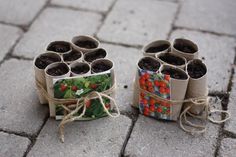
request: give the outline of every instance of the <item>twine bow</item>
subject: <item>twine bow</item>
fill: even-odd
[[[64,117],[59,125],[59,132],[61,141],[64,142],[64,132],[65,124],[72,122],[77,119],[78,119],[82,118],[85,114],[86,110],[86,102],[92,99],[94,99],[98,98],[103,108],[107,115],[113,118],[115,118],[119,116],[120,114],[120,110],[119,112],[118,106],[113,98],[108,95],[111,94],[114,92],[115,88],[115,82],[111,88],[105,91],[101,92],[94,91],[88,94],[84,97],[82,97],[78,99],[61,99],[55,98],[49,95],[41,83],[37,80],[36,81],[36,86],[37,88],[48,101],[50,101],[55,104],[62,104],[62,106],[68,113],[68,114],[64,116]],[[117,113],[114,115],[109,112],[104,103],[102,97],[104,97],[110,100],[111,103],[110,104],[114,105],[115,108]],[[82,107],[83,109],[82,113],[78,116],[74,116]],[[76,108],[73,110],[69,109],[71,108]],[[66,105],[66,104],[70,104],[71,105]],[[91,118],[89,119],[93,119],[95,118]]]

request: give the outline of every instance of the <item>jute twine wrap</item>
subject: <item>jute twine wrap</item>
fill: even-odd
[[[111,94],[115,91],[115,82],[113,85],[110,89],[107,90],[102,92],[98,92],[94,91],[89,93],[85,96],[78,99],[58,99],[50,96],[44,88],[42,84],[37,80],[35,80],[37,89],[41,91],[43,96],[48,100],[49,100],[55,104],[62,104],[62,106],[68,113],[68,114],[64,116],[64,117],[59,125],[59,129],[60,139],[63,143],[64,141],[64,130],[65,124],[69,123],[81,118],[85,115],[86,109],[86,102],[92,99],[96,99],[98,98],[100,102],[108,116],[115,118],[119,116],[120,114],[120,112],[117,105],[115,101],[112,97],[108,96]],[[104,97],[110,100],[111,102],[110,104],[114,105],[115,109],[117,113],[113,114],[111,114],[104,104],[102,97]],[[82,107],[83,109],[82,113],[78,116],[74,116]],[[96,119],[97,118],[90,118],[91,119],[89,120]],[[73,108],[73,110],[70,109]],[[89,119],[89,118],[87,119],[88,121]]]
[[[169,103],[172,105],[177,105],[179,104],[188,102],[192,104],[193,105],[189,106],[182,111],[179,118],[179,124],[181,128],[182,129],[188,133],[192,134],[199,133],[204,133],[206,130],[206,124],[201,125],[197,124],[195,124],[187,119],[187,115],[188,115],[196,119],[198,119],[202,120],[206,122],[208,120],[212,122],[213,123],[219,124],[224,122],[230,119],[230,113],[227,111],[223,110],[219,110],[213,109],[215,110],[210,110],[209,105],[209,97],[207,96],[195,98],[190,98],[182,100],[169,100],[161,97],[157,95],[143,89],[139,87],[139,91],[149,95],[151,97],[155,99],[160,101]],[[206,111],[200,115],[195,115],[189,112],[189,110],[194,106],[204,106],[204,110]],[[226,115],[225,119],[221,120],[214,120],[213,118],[209,117],[210,116],[208,115],[213,113],[225,113]],[[190,127],[187,128],[184,124],[184,123]],[[192,129],[188,128],[191,127]]]

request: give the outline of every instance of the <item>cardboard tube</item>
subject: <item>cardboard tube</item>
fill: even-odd
[[[99,49],[96,49],[90,52],[85,53],[83,59],[83,61],[89,63],[89,64],[95,60],[102,58],[106,58],[107,57],[107,53],[105,49],[101,48],[97,48]]]
[[[189,82],[186,95],[187,100],[188,98],[192,98],[203,97],[208,95],[207,80],[207,68],[205,64],[199,59],[195,59],[193,60],[188,62],[187,67],[187,73],[188,71],[189,65],[197,64],[205,68],[206,72],[204,75],[199,78],[193,78],[190,76]],[[202,113],[205,107],[206,106],[192,106],[190,110],[191,113],[198,115]],[[190,103],[186,103],[185,102],[184,107],[188,107],[189,105],[193,105]]]
[[[171,78],[170,81],[170,100],[184,100],[188,84],[189,78],[189,77],[185,71],[179,68],[169,65],[163,65],[160,69],[161,74],[163,70],[166,69],[173,69],[180,72],[184,75],[185,75],[187,79],[179,79]],[[180,103],[172,105],[171,120],[172,120],[176,121],[178,118],[180,114],[180,112],[182,108],[183,103]]]
[[[82,61],[83,55],[84,54],[80,51],[78,51],[74,49],[72,49],[72,51],[68,53],[62,55],[62,58],[65,63],[70,64],[75,61],[79,62]],[[72,55],[73,57],[73,55],[77,57],[74,59],[70,58]]]
[[[48,53],[44,53],[39,55],[35,57],[33,62],[34,64],[35,80],[39,81],[43,86],[45,90],[47,90],[46,86],[46,82],[44,69],[54,61],[51,61],[51,63],[45,63],[45,66],[44,67],[40,67],[36,65],[36,61],[37,61],[42,57],[49,57],[54,59],[56,63],[61,61],[61,57],[56,53],[52,52],[46,52]],[[39,100],[41,104],[44,104],[48,103],[48,100],[43,96],[41,92],[37,89],[37,93]]]
[[[46,52],[54,52],[59,54],[60,55],[66,54],[72,51],[72,48],[71,43],[70,43],[66,41],[55,41],[51,42],[48,46],[47,45]],[[63,51],[59,48],[58,47],[57,45],[62,45],[68,47],[68,50],[67,51]]]
[[[172,53],[166,52],[168,53],[157,53],[155,56],[157,59],[158,60],[163,64],[166,64],[174,66],[182,69],[185,70],[185,69],[187,62],[185,58]],[[182,61],[184,63],[177,65],[176,63],[174,64],[167,61],[165,61],[160,57],[164,57],[162,56],[170,57],[174,57]]]
[[[198,57],[198,47],[195,43],[190,40],[182,38],[177,38],[179,39],[175,39],[173,44],[171,48],[171,53],[173,53],[179,56],[181,56],[185,58],[186,58],[187,61],[194,59],[197,59]],[[186,49],[184,53],[184,51],[179,49],[178,46],[178,45],[185,46],[186,46],[192,49],[193,52],[190,53],[186,52]]]
[[[57,63],[53,63],[46,67],[45,72],[46,79],[47,91],[50,96],[54,97],[54,94],[53,79],[57,79],[67,77],[69,77],[71,72],[70,69],[70,67],[65,63],[59,62],[55,62]],[[66,72],[63,74],[56,76],[52,76],[54,75],[49,74],[49,71],[50,69],[58,67],[59,66],[63,66],[61,67],[65,68]],[[50,116],[53,117],[55,117],[55,104],[53,102],[49,101]]]
[[[157,73],[158,72],[161,65],[161,64],[156,58],[148,56],[147,56],[142,58],[138,61],[137,66],[137,68],[134,82],[133,91],[133,102],[132,106],[136,108],[139,108],[139,97],[140,93],[139,88],[139,71],[142,70],[143,70],[139,65],[139,64],[142,60],[149,59],[155,61],[158,65],[159,63],[159,68],[158,66],[157,70],[153,71]]]
[[[100,44],[100,42],[98,40],[91,36],[87,35],[80,35],[82,36],[77,36],[73,37],[71,43],[72,41],[72,47],[77,50],[80,51],[82,51],[84,53],[90,52],[98,48]],[[76,45],[77,41],[78,42],[81,41],[88,41],[92,42],[95,46],[94,48],[87,48]]]
[[[84,62],[79,62],[75,61],[71,63],[70,66],[71,72],[71,76],[83,76],[87,75],[91,73],[91,68],[89,64]],[[81,74],[82,73],[79,74],[75,72],[77,71],[72,70],[75,68],[77,68],[75,67],[80,68],[86,70],[86,72]]]
[[[155,55],[162,52],[166,52],[170,51],[171,47],[171,45],[169,41],[167,40],[158,40],[154,41],[146,45],[142,48],[142,52],[144,56],[150,56],[155,57]],[[156,52],[154,48],[154,47],[157,47]],[[150,48],[152,49],[150,53],[150,50],[149,52],[147,51],[151,49]]]

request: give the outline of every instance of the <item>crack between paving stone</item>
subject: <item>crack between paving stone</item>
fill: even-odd
[[[131,136],[133,130],[136,122],[138,118],[139,115],[136,115],[138,116],[134,119],[132,119],[132,122],[127,134],[122,147],[120,153],[119,157],[125,157],[125,150],[129,140]]]
[[[87,9],[83,8],[70,6],[66,6],[58,4],[49,4],[48,7],[53,8],[65,9],[70,10],[77,11],[88,12],[92,13],[101,14],[103,17],[105,13],[103,11],[99,11]]]
[[[178,4],[176,13],[175,14],[174,18],[171,24],[171,28],[168,34],[167,35],[167,40],[170,40],[170,37],[172,33],[175,29],[175,25],[174,27],[175,21],[176,21],[178,17],[182,6],[182,2],[179,1],[177,4]]]

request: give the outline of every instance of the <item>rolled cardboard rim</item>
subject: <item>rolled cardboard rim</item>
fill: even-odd
[[[81,62],[76,61],[72,62],[69,66],[70,66],[72,76],[76,76],[80,75],[81,76],[86,75],[91,73],[91,68],[89,64],[85,62]],[[77,66],[84,66],[88,67],[88,71],[86,73],[80,74],[77,73],[72,70],[75,66],[76,67]]]
[[[139,70],[144,70],[146,69],[142,69],[139,64],[142,60],[148,59],[154,61],[160,65],[157,66],[159,66],[157,70],[155,71],[151,71],[154,72],[158,72],[160,69],[161,65],[160,60],[159,62],[156,58],[149,56],[145,56],[143,57],[137,62],[137,66]],[[147,70],[150,71],[152,70]]]
[[[46,52],[41,54],[40,54],[35,57],[33,61],[34,67],[39,70],[43,70],[46,68],[39,68],[36,64],[36,60],[41,56],[49,56],[54,57],[58,59],[59,60],[55,62],[61,62],[62,60],[61,56],[57,53],[55,52]]]
[[[158,60],[163,64],[170,65],[183,69],[185,69],[187,62],[186,58],[181,56],[179,56],[173,53],[165,52],[161,52],[163,53],[159,53],[155,54],[155,56],[157,59]],[[181,59],[184,61],[184,64],[180,65],[176,65],[168,63],[159,58],[161,56],[165,56],[163,55],[168,55],[180,58]]]
[[[197,44],[196,44],[192,41],[188,39],[182,38],[176,38],[174,41],[172,46],[171,47],[171,53],[175,53],[175,54],[186,58],[187,61],[194,59],[197,59],[198,57],[198,52],[199,50]],[[194,50],[195,48],[195,52],[191,53],[189,53],[179,50],[175,48],[176,43],[180,43],[178,42],[186,43],[184,44],[191,46]]]
[[[71,43],[66,41],[60,40],[56,41],[54,41],[50,42],[48,46],[46,48],[46,52],[54,52],[59,54],[60,55],[68,53],[72,51],[72,47]],[[51,50],[48,49],[53,45],[56,44],[61,44],[68,45],[69,46],[69,50],[65,52],[58,52]]]
[[[200,59],[195,59],[188,61],[188,62],[186,66],[186,71],[190,78],[190,79],[194,80],[198,80],[204,77],[205,77],[208,72],[208,70],[206,64]],[[188,72],[188,66],[193,63],[198,63],[202,65],[202,67],[203,65],[206,71],[206,73],[202,76],[198,78],[194,78],[189,75]]]
[[[178,71],[185,75],[187,78],[185,79],[177,79],[170,76],[172,80],[185,81],[189,80],[189,76],[186,71],[185,71],[182,69],[178,67],[166,64],[163,64],[160,69],[160,73],[163,74],[162,71],[165,69],[173,69]]]
[[[83,55],[83,53],[82,52],[77,50],[73,48],[72,47],[72,51],[68,53],[62,55],[62,58],[63,62],[64,62],[68,64],[70,64],[75,61],[82,61]],[[80,55],[80,57],[74,60],[68,61],[65,59],[67,57],[73,53],[79,53]]]
[[[156,40],[154,41],[153,41],[149,43],[144,46],[143,45],[142,52],[144,56],[154,56],[156,56],[154,55],[162,52],[168,52],[171,48],[171,43],[167,40]],[[161,46],[159,45],[163,45],[165,44],[169,45],[169,47],[161,51],[150,53],[152,52],[147,52],[147,51],[150,47]]]
[[[45,71],[45,76],[47,77],[56,78],[66,75],[71,72],[70,68],[66,63],[62,62],[56,62],[54,63],[53,63],[46,67],[44,71]],[[48,74],[48,70],[55,67],[59,66],[60,65],[64,66],[67,70],[67,72],[63,74],[54,76],[55,75],[52,75]]]
[[[105,58],[107,57],[107,53],[105,49],[101,48],[98,48],[94,50],[86,53],[84,54],[83,59],[84,62],[91,63],[95,60]],[[101,53],[99,54],[104,53],[102,55],[104,56],[101,58],[95,58],[94,60],[90,61],[86,58],[90,56],[96,55],[96,53]],[[100,51],[101,50],[103,51]]]
[[[79,50],[83,52],[84,53],[92,51],[96,49],[100,46],[100,42],[95,38],[89,35],[81,35],[73,37],[71,41],[72,45],[72,47],[76,49],[77,50]],[[96,48],[90,48],[92,49],[85,48],[78,46],[75,44],[77,41],[89,41],[93,42],[96,46]]]
[[[101,63],[105,64],[104,63],[109,66],[109,69],[102,72],[98,72],[100,73],[103,73],[114,69],[114,64],[111,60],[103,58],[95,60],[91,63],[91,73],[98,73],[96,72],[94,72],[93,67],[94,66],[97,64]]]

